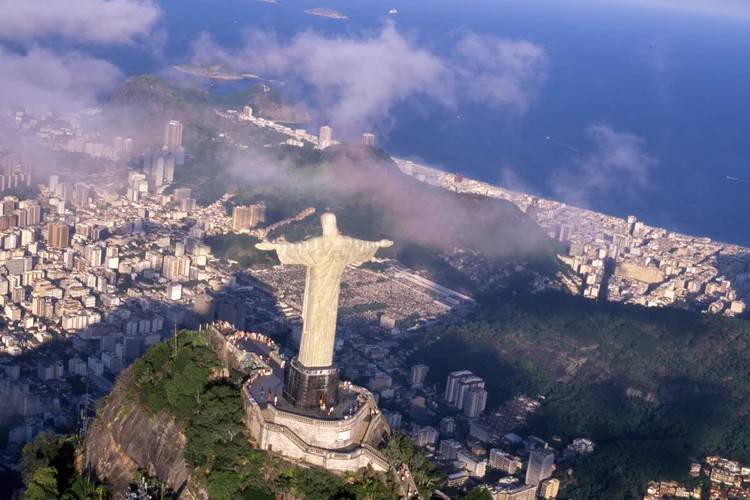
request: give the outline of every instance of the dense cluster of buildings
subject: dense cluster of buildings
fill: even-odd
[[[0,119],[4,118],[3,125],[8,125],[22,134],[21,141],[26,145],[38,145],[51,149],[75,153],[83,153],[93,158],[129,162],[134,154],[134,141],[130,138],[116,137],[112,140],[104,140],[99,133],[87,133],[84,129],[84,121],[100,114],[103,110],[99,108],[91,108],[80,111],[59,116],[54,116],[50,107],[41,103],[30,103],[25,105],[23,110],[14,111],[8,110],[0,110]]]
[[[712,500],[725,499],[750,499],[750,468],[738,462],[726,459],[719,456],[707,456],[703,464],[697,463],[692,463],[688,474],[692,478],[706,477],[708,481],[693,487],[688,487],[676,481],[670,481],[650,482],[643,500],[659,500],[663,498],[691,498],[695,499],[708,498]]]
[[[172,120],[166,124],[162,149],[143,153],[143,168],[129,171],[124,191],[112,188],[110,174],[124,166],[108,162],[88,181],[53,174],[34,201],[5,196],[0,203],[0,305],[7,326],[0,335],[0,392],[0,412],[13,415],[16,423],[8,435],[11,447],[27,442],[53,422],[58,429],[84,424],[90,416],[90,400],[109,392],[115,377],[149,347],[173,335],[177,327],[195,328],[218,319],[238,330],[247,329],[277,338],[285,359],[292,356],[300,339],[305,269],[291,266],[237,272],[213,255],[207,236],[245,231],[263,239],[272,229],[311,216],[312,207],[289,219],[268,224],[264,203],[233,207],[230,217],[225,210],[230,194],[209,206],[199,207],[190,187],[165,191],[185,160],[182,124]],[[555,499],[561,486],[557,470],[594,451],[596,445],[583,437],[569,443],[518,435],[541,403],[521,394],[490,410],[485,380],[468,370],[450,372],[443,387],[429,382],[430,366],[407,364],[414,343],[404,343],[425,329],[450,323],[463,315],[473,300],[391,260],[376,260],[376,268],[352,264],[343,275],[334,359],[344,378],[368,388],[390,428],[405,431],[446,476],[449,493],[478,486],[486,488],[495,500]],[[682,299],[704,305],[708,311],[731,315],[743,312],[750,266],[745,249],[648,227],[636,219],[622,220],[515,193],[400,161],[401,169],[421,180],[453,189],[509,199],[567,245],[567,254],[560,257],[580,275],[579,290],[582,294],[648,305],[665,305]],[[31,105],[23,112],[5,115],[31,140],[110,161],[131,160],[133,141],[117,138],[110,146],[83,132],[80,117],[98,113],[92,109],[43,125],[53,117],[46,107]],[[711,498],[745,498],[742,487],[750,469],[716,457],[708,457],[706,467],[696,466],[712,481]],[[253,116],[248,106],[242,112],[228,111],[224,116],[290,135],[289,144],[309,143],[320,149],[334,144],[331,127],[323,126],[318,137]],[[31,185],[31,163],[24,157],[7,154],[0,158],[2,186]],[[672,482],[650,484],[646,500],[667,495],[695,499],[695,492]],[[445,260],[476,278],[489,276],[458,248]],[[362,144],[374,145],[374,135],[363,134]],[[522,264],[514,263],[502,273],[518,272]],[[54,339],[70,340],[57,349]]]
[[[744,312],[750,287],[750,250],[739,246],[715,242],[707,238],[694,237],[646,225],[632,216],[622,219],[566,205],[562,203],[504,189],[468,179],[459,174],[450,174],[402,160],[396,160],[402,171],[425,182],[452,190],[505,199],[512,202],[532,218],[552,236],[564,243],[568,253],[559,256],[579,277],[577,282],[570,285],[572,290],[585,296],[654,307],[665,306],[683,301],[711,313],[733,316]]]
[[[295,129],[265,118],[253,116],[253,110],[250,106],[246,106],[240,111],[236,110],[216,111],[217,114],[226,118],[239,120],[241,122],[248,122],[262,128],[271,130],[290,137],[282,143],[293,146],[302,147],[307,143],[318,149],[324,149],[329,146],[339,144],[339,142],[333,139],[333,131],[331,127],[327,125],[321,127],[317,136],[309,133],[304,129]],[[364,133],[361,140],[362,144],[368,146],[374,146],[375,140],[374,134],[370,133]],[[244,146],[238,144],[239,148]]]

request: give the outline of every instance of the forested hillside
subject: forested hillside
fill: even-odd
[[[656,309],[597,302],[556,293],[544,293],[531,296],[497,296],[484,300],[482,309],[471,322],[433,329],[413,360],[431,366],[428,382],[442,384],[450,371],[469,368],[487,380],[490,409],[518,392],[544,397],[541,409],[528,430],[547,439],[557,435],[566,440],[584,435],[599,444],[595,453],[577,468],[562,497],[574,499],[626,499],[641,496],[649,480],[686,477],[690,461],[711,453],[750,463],[750,371],[746,362],[750,357],[750,323],[743,320],[697,314],[676,309]]]

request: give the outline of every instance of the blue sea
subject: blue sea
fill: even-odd
[[[450,110],[433,102],[415,99],[393,107],[386,134],[375,124],[378,144],[393,156],[411,158],[448,171],[461,172],[470,177],[555,198],[555,184],[565,172],[574,171],[595,154],[595,145],[585,131],[594,124],[639,137],[643,152],[658,161],[637,182],[629,174],[613,172],[603,184],[581,180],[577,201],[596,211],[621,216],[634,215],[648,224],[750,247],[750,19],[608,0],[279,0],[276,4],[247,0],[161,0],[167,39],[163,58],[153,58],[130,48],[105,54],[129,74],[157,71],[166,65],[185,60],[198,33],[207,32],[221,45],[237,48],[242,42],[242,30],[251,26],[273,33],[283,41],[308,28],[328,35],[355,36],[379,30],[389,18],[395,21],[397,29],[437,54],[449,50],[447,34],[462,30],[514,39],[524,39],[547,49],[549,63],[548,76],[528,110],[519,115],[478,103]],[[302,10],[317,7],[330,7],[347,15],[349,20],[336,20],[307,15]],[[335,131],[335,135],[356,138],[361,132]],[[304,103],[311,96],[291,95]],[[393,6],[399,10],[393,17],[387,13]]]

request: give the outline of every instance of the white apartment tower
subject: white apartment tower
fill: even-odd
[[[321,127],[319,137],[319,143],[320,147],[324,148],[331,144],[332,136],[332,131],[331,127],[326,125]]]
[[[364,133],[362,137],[362,144],[366,146],[374,146],[374,142],[375,138],[374,134],[370,133]]]

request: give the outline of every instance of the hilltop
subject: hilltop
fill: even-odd
[[[223,337],[215,333],[181,331],[179,335],[180,346],[175,354],[171,342],[156,345],[122,374],[89,430],[84,447],[83,467],[94,472],[97,478],[118,488],[128,487],[139,470],[144,470],[182,498],[191,499],[211,498],[217,500],[244,499],[271,500],[281,496],[298,499],[384,499],[396,497],[396,486],[392,475],[363,470],[346,479],[315,467],[300,467],[254,447],[251,435],[245,427],[240,387],[248,374],[231,370],[232,363],[222,355]],[[409,459],[402,454],[417,454],[412,443],[398,438],[383,451],[395,461]]]

